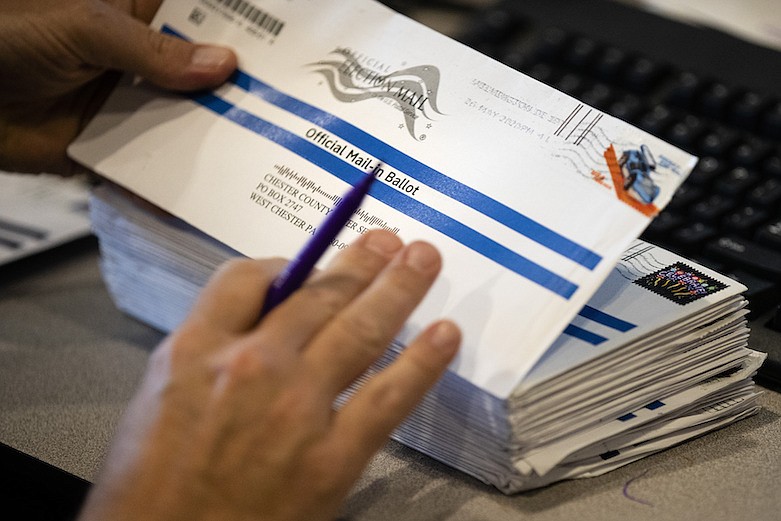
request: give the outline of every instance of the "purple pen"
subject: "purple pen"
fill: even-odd
[[[375,178],[374,174],[369,173],[346,193],[343,198],[328,215],[312,237],[294,259],[287,265],[285,269],[273,282],[268,290],[261,313],[261,317],[282,302],[301,286],[331,243],[341,231],[363,200]]]

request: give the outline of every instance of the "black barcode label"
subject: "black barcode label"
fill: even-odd
[[[255,7],[244,0],[216,0],[216,2],[227,8],[235,14],[242,17],[250,23],[274,36],[278,36],[285,24],[284,22]]]

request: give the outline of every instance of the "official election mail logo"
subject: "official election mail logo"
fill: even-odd
[[[431,128],[432,115],[437,114],[442,115],[437,106],[437,95],[439,88],[440,74],[438,68],[432,65],[415,66],[392,71],[388,65],[377,60],[344,48],[339,48],[329,54],[334,58],[311,64],[315,71],[325,78],[332,94],[339,101],[347,103],[361,102],[370,99],[380,100],[401,113],[400,129],[406,129],[410,136],[417,140],[426,140],[426,130]],[[423,130],[421,117],[427,121]]]
[[[681,305],[685,305],[725,288],[725,284],[705,275],[683,263],[676,263],[634,281],[637,284],[657,294]]]

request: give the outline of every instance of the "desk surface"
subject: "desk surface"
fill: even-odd
[[[348,500],[344,518],[351,520],[482,520],[524,519],[541,520],[663,520],[667,519],[708,520],[778,520],[781,516],[781,394],[768,390],[761,399],[762,411],[747,420],[645,459],[601,477],[561,483],[530,493],[507,497],[496,490],[392,441],[374,460]],[[120,416],[142,373],[148,356],[162,335],[118,312],[112,304],[100,276],[95,243],[88,241],[0,270],[0,441],[88,480],[95,477]]]
[[[539,490],[508,497],[474,479],[392,441],[376,457],[349,497],[343,520],[482,520],[501,521],[506,519],[607,521],[616,520],[781,520],[781,394],[769,390],[759,399],[763,409],[756,415],[734,425],[647,458],[600,477],[560,483]],[[0,441],[89,481],[96,476],[119,419],[142,374],[149,354],[162,337],[159,333],[121,314],[113,305],[100,278],[95,242],[85,241],[0,270]],[[418,18],[446,34],[460,22],[457,16],[428,16],[423,11]],[[477,5],[487,0],[470,0]]]

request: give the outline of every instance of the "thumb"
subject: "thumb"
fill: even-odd
[[[237,66],[237,58],[230,49],[218,46],[191,43],[176,37],[157,32],[128,14],[102,2],[95,2],[100,5],[82,27],[83,33],[80,39],[84,44],[86,56],[95,66],[132,72],[163,88],[175,90],[193,90],[215,87],[224,82]]]

